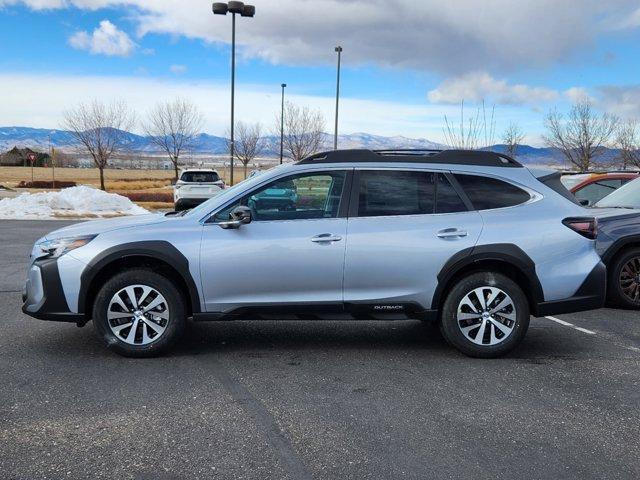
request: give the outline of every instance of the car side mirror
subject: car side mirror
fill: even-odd
[[[231,211],[229,215],[230,218],[229,221],[221,222],[218,223],[219,226],[224,229],[238,229],[241,225],[245,224],[249,224],[252,220],[252,216],[251,209],[246,206],[238,206]]]
[[[579,201],[580,205],[585,206],[589,206],[590,204],[589,200],[585,199],[583,199]]]

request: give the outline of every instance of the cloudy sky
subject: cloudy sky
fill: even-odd
[[[335,85],[335,45],[344,46],[341,121],[341,131],[419,137],[442,141],[443,115],[459,118],[459,103],[463,98],[469,115],[482,103],[495,106],[497,138],[509,122],[516,121],[527,133],[529,143],[540,144],[544,115],[553,107],[566,111],[572,100],[587,95],[599,109],[623,116],[640,116],[640,2],[634,0],[374,0],[255,0],[256,18],[238,18],[237,118],[271,125],[280,101],[280,84],[285,81],[290,100],[322,109],[331,125]],[[62,111],[77,102],[92,99],[124,99],[142,116],[156,101],[181,96],[195,101],[206,115],[206,132],[220,135],[227,129],[228,110],[230,17],[213,16],[208,0],[0,0],[0,126],[60,127]]]

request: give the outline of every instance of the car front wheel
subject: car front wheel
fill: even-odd
[[[121,355],[132,357],[151,357],[165,352],[173,345],[184,329],[186,321],[185,303],[180,292],[171,281],[153,270],[141,269],[133,269],[118,274],[106,282],[99,292],[94,303],[93,318],[96,331],[109,348]]]
[[[530,315],[528,301],[521,288],[511,279],[501,274],[493,272],[477,272],[461,279],[452,287],[444,303],[441,314],[441,331],[446,340],[461,352],[469,356],[483,358],[493,358],[506,354],[518,345],[524,337],[528,328]]]

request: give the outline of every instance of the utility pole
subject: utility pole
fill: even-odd
[[[223,15],[232,14],[232,37],[231,70],[231,114],[230,137],[230,185],[234,184],[234,168],[235,146],[234,140],[235,90],[235,63],[236,41],[236,14],[240,14],[243,17],[254,17],[256,8],[252,5],[246,5],[240,1],[231,1],[226,3],[220,2],[213,3],[212,8],[214,14],[219,15]]]
[[[284,99],[285,89],[288,85],[284,83],[281,84],[282,90],[281,115],[281,128],[280,151],[280,164],[284,163],[283,162],[283,155],[284,133]]]
[[[343,49],[341,46],[337,46],[334,51],[338,53],[337,73],[336,94],[335,124],[334,143],[334,150],[337,150],[338,140],[338,128],[339,106],[340,84],[341,55]]]

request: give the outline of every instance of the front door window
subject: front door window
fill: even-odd
[[[216,221],[228,221],[230,211],[239,205],[247,206],[251,209],[253,221],[266,221],[337,218],[346,176],[346,171],[331,171],[329,172],[315,172],[286,177],[274,181],[246,195],[239,201],[217,213],[215,217]]]

